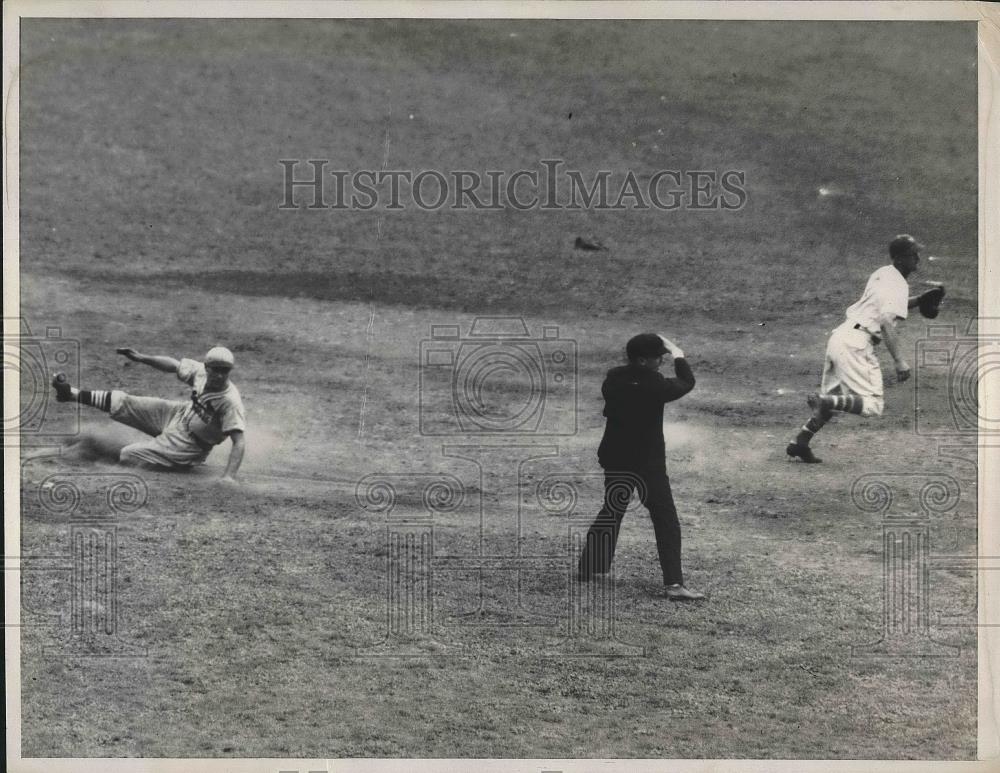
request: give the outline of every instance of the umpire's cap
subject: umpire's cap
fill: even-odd
[[[204,365],[212,365],[230,368],[234,367],[234,356],[230,350],[221,346],[215,346],[207,352],[203,360]]]
[[[910,234],[899,234],[890,242],[889,249],[890,257],[893,259],[904,257],[912,253],[916,253],[924,249],[924,245],[920,244]]]
[[[668,351],[659,335],[652,333],[642,333],[631,338],[626,345],[626,352],[628,359],[633,361],[639,358],[650,358],[664,355]]]

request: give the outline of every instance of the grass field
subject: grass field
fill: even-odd
[[[892,513],[917,514],[912,487],[947,474],[962,488],[955,508],[930,518],[931,553],[975,554],[977,473],[960,436],[947,456],[914,430],[915,406],[934,427],[952,420],[947,373],[919,373],[920,406],[909,384],[889,387],[883,419],[839,419],[815,441],[824,465],[789,464],[783,446],[808,414],[804,398],[817,384],[825,340],[899,231],[914,233],[936,257],[915,278],[945,281],[949,295],[940,320],[963,331],[976,314],[976,32],[973,24],[455,21],[21,21],[21,311],[37,338],[49,326],[78,343],[84,385],[183,398],[179,383],[115,356],[115,346],[194,357],[219,341],[233,349],[252,428],[240,489],[215,486],[225,450],[191,475],[142,473],[149,500],[117,520],[120,638],[141,657],[75,658],[65,645],[72,608],[69,569],[22,574],[23,757],[583,757],[972,759],[976,751],[975,575],[962,569],[935,569],[929,586],[930,631],[955,657],[869,657],[851,648],[878,640],[883,628],[882,518],[852,503],[853,481],[882,473],[901,490]],[[687,351],[699,385],[667,412],[668,465],[681,517],[688,584],[713,594],[704,605],[672,605],[659,596],[652,528],[642,509],[628,515],[612,583],[617,656],[578,657],[558,647],[573,591],[563,563],[570,522],[596,512],[601,379],[634,332],[667,332]],[[336,169],[532,170],[553,157],[580,171],[739,170],[746,174],[747,205],[736,211],[583,210],[421,211],[282,210],[282,159],[328,159]],[[555,446],[554,457],[478,468],[442,445],[484,445],[483,438],[422,436],[418,408],[421,344],[434,324],[470,326],[477,315],[523,316],[534,336],[547,324],[576,345],[576,431],[569,436],[520,438],[524,459]],[[358,506],[354,487],[367,474],[395,476],[403,495],[393,517],[419,516],[419,484],[446,473],[463,483],[466,500],[434,521],[435,557],[470,557],[480,542],[501,554],[552,558],[521,573],[453,568],[433,574],[434,626],[404,643],[421,657],[372,657],[387,625],[387,516]],[[22,465],[22,555],[68,567],[72,519],[42,505],[47,476],[71,476],[83,493],[79,514],[102,515],[103,493],[121,471],[107,463],[52,457]],[[581,481],[575,516],[541,511],[528,494],[550,473]],[[49,404],[45,427],[72,432],[72,410]],[[83,414],[85,432],[115,440],[101,415]],[[913,318],[903,336],[913,355],[925,325]],[[577,235],[602,241],[604,252],[573,250]]]

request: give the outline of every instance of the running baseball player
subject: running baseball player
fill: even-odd
[[[832,332],[827,345],[820,392],[808,395],[807,402],[813,414],[786,449],[787,455],[807,463],[822,462],[810,449],[810,441],[836,412],[881,417],[884,408],[882,371],[874,348],[883,341],[894,362],[898,383],[910,378],[910,366],[903,357],[897,330],[897,321],[907,319],[909,309],[918,306],[924,316],[933,317],[944,294],[943,286],[911,298],[906,278],[916,271],[922,246],[909,234],[895,236],[888,247],[892,264],[881,267],[870,275],[862,297],[847,309],[844,322]]]
[[[235,358],[228,348],[217,346],[208,351],[203,361],[142,354],[131,348],[120,348],[115,351],[133,361],[145,364],[166,373],[172,373],[192,388],[190,401],[173,401],[153,397],[135,396],[119,390],[81,390],[69,384],[62,373],[56,374],[52,382],[58,402],[77,402],[97,408],[109,414],[113,420],[142,431],[152,437],[121,448],[119,462],[129,465],[171,469],[186,469],[205,462],[212,448],[230,438],[231,446],[222,481],[233,484],[245,452],[245,411],[238,389],[229,379]]]

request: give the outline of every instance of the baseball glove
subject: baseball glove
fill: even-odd
[[[918,307],[922,316],[929,319],[933,319],[937,317],[939,313],[939,308],[945,293],[945,289],[942,285],[923,292],[918,298]]]

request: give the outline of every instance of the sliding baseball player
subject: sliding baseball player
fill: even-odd
[[[107,412],[113,420],[142,431],[151,437],[121,448],[119,459],[122,464],[165,469],[186,469],[204,462],[213,448],[229,438],[231,445],[227,465],[221,478],[222,482],[233,483],[245,453],[245,410],[238,389],[229,379],[234,363],[233,353],[218,345],[209,350],[202,361],[142,354],[128,347],[115,350],[133,361],[149,365],[163,372],[172,373],[192,388],[190,401],[173,401],[153,397],[135,396],[119,390],[81,390],[69,384],[62,373],[56,374],[52,382],[58,402],[75,401]]]

